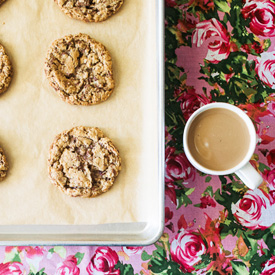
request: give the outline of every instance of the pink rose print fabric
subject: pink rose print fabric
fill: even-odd
[[[196,47],[202,47],[203,43],[207,43],[208,47],[208,51],[207,55],[205,59],[213,63],[217,63],[224,59],[228,58],[230,51],[230,37],[225,27],[215,18],[211,18],[213,19],[203,21],[196,24],[196,27],[193,33],[192,39],[193,43]]]
[[[165,158],[163,179],[159,184],[165,188],[165,205],[155,205],[152,199],[152,207],[163,207],[163,233],[160,238],[150,245],[144,247],[134,244],[124,246],[0,246],[0,275],[166,275],[268,275],[275,274],[275,0],[163,0],[165,7],[164,27],[165,31],[165,89],[164,93],[165,97]],[[198,171],[189,163],[184,153],[182,139],[186,123],[192,114],[202,106],[213,102],[225,102],[235,105],[246,113],[254,124],[257,136],[256,150],[249,161],[262,176],[264,180],[260,187],[254,190],[248,189],[235,174],[220,176],[207,175]],[[130,6],[126,2],[116,23],[123,23],[123,12],[127,13]],[[130,199],[135,194],[121,194],[122,199]],[[133,29],[133,37],[141,34]],[[3,24],[2,28],[13,28]],[[143,199],[150,200],[150,194]],[[12,6],[13,1],[5,1]],[[156,26],[147,26],[152,30]],[[124,170],[127,174],[127,162]],[[114,22],[106,22],[106,26]],[[7,99],[1,97],[0,102]],[[117,77],[121,77],[118,70]],[[107,41],[112,45],[113,41]],[[116,209],[115,204],[112,211]]]
[[[246,1],[246,2],[242,10],[242,14],[244,18],[248,18],[251,20],[249,26],[251,31],[256,35],[268,37],[272,37],[275,36],[275,24],[274,26],[275,18],[275,3],[271,1]]]
[[[201,256],[206,252],[206,248],[202,238],[201,236],[193,233],[189,233],[182,230],[175,238],[172,242],[171,245],[171,255],[173,260],[181,265],[181,269],[185,272],[189,272],[195,270],[194,265],[201,261]]]
[[[25,270],[23,265],[19,262],[13,262],[9,263],[4,263],[6,264],[1,263],[0,266],[0,274],[3,275],[21,275],[25,274]]]
[[[76,256],[68,256],[63,262],[58,265],[57,270],[55,273],[55,275],[78,275],[80,274],[80,270],[77,266],[77,259],[74,257]]]
[[[260,57],[257,58],[256,62],[256,66],[255,70],[260,79],[263,83],[271,88],[275,88],[275,51],[273,52],[268,52],[262,53]]]
[[[98,248],[95,252],[95,253],[87,267],[87,270],[88,274],[93,275],[99,274],[106,275],[120,275],[120,271],[115,269],[115,266],[118,262],[118,256],[116,252],[110,248],[106,247],[108,248]]]
[[[232,204],[232,212],[233,214],[240,224],[250,229],[265,229],[270,227],[275,221],[275,215],[273,218],[273,214],[275,214],[275,208],[274,199],[272,195],[266,193],[262,190],[250,190],[243,196],[244,197],[235,204]]]

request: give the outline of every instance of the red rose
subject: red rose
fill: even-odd
[[[275,206],[273,197],[266,193],[260,189],[252,190],[247,191],[243,198],[239,200],[236,204],[232,204],[231,208],[233,214],[240,224],[252,230],[257,229],[265,229],[270,227],[275,221]]]
[[[23,275],[25,274],[25,270],[23,264],[18,262],[8,262],[6,263],[1,263],[0,266],[0,275]]]
[[[200,47],[206,42],[208,42],[208,51],[207,55],[205,59],[213,63],[217,63],[224,59],[228,57],[230,53],[230,37],[225,27],[216,19],[212,18],[213,19],[203,21],[196,24],[196,28],[193,33],[192,38],[193,43],[196,47]]]
[[[264,36],[266,37],[275,36],[275,5],[273,2],[264,0],[264,1],[259,0],[257,1],[247,1],[242,10],[242,14],[245,19],[249,18],[251,20],[250,23],[250,29],[254,34]]]
[[[262,275],[271,275],[275,274],[275,256],[272,256],[264,265],[264,267],[261,273],[259,274]]]
[[[259,57],[256,59],[256,63],[255,70],[258,75],[260,79],[263,83],[271,88],[275,88],[275,51],[271,52],[265,52],[261,54],[261,57]]]
[[[141,253],[143,249],[143,247],[134,247],[136,246],[131,247],[127,246],[128,247],[123,246],[122,249],[128,256],[136,255],[141,254]]]
[[[216,207],[216,203],[213,198],[208,195],[206,196],[205,196],[201,198],[200,197],[201,202],[200,204],[200,208],[207,208],[207,206]]]
[[[165,0],[165,2],[166,6],[171,7],[175,7],[177,4],[175,0]]]
[[[272,188],[274,191],[275,187],[275,169],[271,169],[273,170],[265,170],[265,174],[264,172],[263,176],[267,183],[271,185],[274,188]]]
[[[165,223],[166,223],[170,220],[171,220],[173,216],[173,212],[171,211],[170,210],[168,207],[165,207]]]
[[[74,257],[76,256],[70,255],[72,256],[68,256],[62,263],[58,264],[57,269],[55,275],[78,275],[80,274],[80,270],[77,266],[77,259]]]
[[[180,232],[171,243],[171,252],[172,260],[180,264],[181,266],[181,270],[184,272],[191,272],[195,270],[194,265],[200,262],[201,260],[201,256],[206,253],[206,247],[203,240],[201,236],[192,232],[190,233],[184,230],[181,230]]]
[[[179,90],[175,91],[175,95],[174,95],[177,99],[178,102],[180,102],[180,105],[184,119],[185,119],[186,122],[192,114],[198,109],[202,106],[207,104],[211,101],[208,99],[203,95],[197,94],[195,91],[195,89],[190,87],[185,91],[183,91],[183,92]]]
[[[120,275],[120,271],[115,269],[115,265],[117,264],[119,259],[117,254],[115,251],[108,247],[99,247],[95,252],[95,253],[91,259],[86,269],[89,275]]]
[[[274,166],[275,162],[275,149],[272,149],[267,156],[267,160],[269,165],[273,164]]]
[[[185,181],[190,179],[194,179],[195,175],[195,170],[191,165],[184,153],[179,154],[175,154],[175,148],[171,147],[167,147],[165,151],[166,160],[165,167],[165,173],[166,171],[165,178],[165,182],[169,182],[174,181],[181,180]]]
[[[177,203],[177,199],[175,189],[175,185],[171,182],[167,182],[169,183],[165,183],[165,193],[176,206]]]

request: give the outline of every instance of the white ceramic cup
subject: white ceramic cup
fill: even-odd
[[[183,137],[183,145],[185,153],[188,159],[193,166],[202,172],[206,174],[215,175],[226,175],[234,173],[251,189],[255,189],[261,184],[263,180],[260,175],[249,162],[255,150],[256,142],[257,142],[255,129],[253,124],[249,117],[245,114],[242,110],[235,106],[227,103],[211,103],[206,105],[205,105],[194,112],[188,120],[185,126]],[[236,166],[232,168],[227,170],[219,171],[213,170],[206,168],[198,163],[192,156],[188,147],[187,137],[188,137],[190,127],[192,123],[197,116],[203,112],[213,108],[220,108],[227,109],[234,112],[236,114],[244,121],[246,125],[250,135],[250,142],[249,147],[245,156]]]

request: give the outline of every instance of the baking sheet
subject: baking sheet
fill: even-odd
[[[154,27],[155,19],[152,15],[155,5],[154,1],[140,0],[126,0],[120,11],[105,22],[97,23],[85,23],[70,18],[61,12],[53,0],[8,0],[0,9],[0,41],[6,48],[14,66],[14,77],[8,91],[0,97],[0,113],[1,117],[0,134],[0,143],[6,153],[10,166],[10,170],[7,179],[0,183],[0,219],[2,225],[19,224],[48,224],[71,224],[75,225],[90,224],[140,222],[148,220],[148,205],[154,204],[154,196],[158,174],[158,148],[156,142],[158,133],[157,114],[158,110],[154,53],[155,47],[155,38],[151,31]],[[70,198],[63,194],[49,182],[47,171],[47,160],[49,147],[55,136],[64,130],[79,125],[99,127],[114,143],[119,150],[123,161],[122,170],[111,190],[94,199]],[[43,71],[44,61],[48,48],[53,41],[68,34],[76,34],[80,32],[85,33],[104,44],[112,56],[116,87],[111,97],[104,103],[94,106],[72,106],[62,101],[49,85]]]

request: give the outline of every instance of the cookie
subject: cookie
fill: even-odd
[[[113,185],[115,180],[118,175],[121,168],[121,159],[117,150],[110,139],[104,136],[103,132],[99,129],[95,127],[75,127],[58,135],[55,139],[50,148],[48,162],[48,171],[51,182],[66,194],[72,197],[95,197],[109,190]]]
[[[0,5],[6,1],[7,0],[0,0]]]
[[[0,181],[2,181],[6,176],[7,172],[9,168],[9,167],[6,157],[2,148],[0,148]]]
[[[86,22],[100,22],[105,20],[118,11],[123,4],[123,0],[54,0],[64,13],[72,18],[80,20]]]
[[[0,94],[5,92],[8,88],[10,84],[12,77],[13,72],[11,62],[6,52],[4,47],[0,44]]]
[[[81,33],[77,35],[69,35],[54,41],[49,50],[46,57],[45,68],[45,72],[50,84],[65,102],[76,105],[90,105],[97,104],[106,100],[112,94],[114,87],[114,82],[112,68],[112,62],[110,54],[103,45],[87,35]]]

